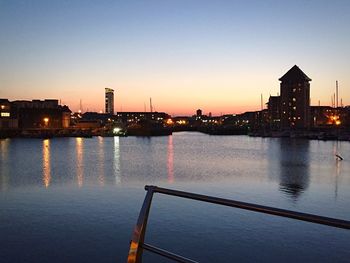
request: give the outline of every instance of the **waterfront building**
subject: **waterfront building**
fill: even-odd
[[[85,120],[79,119],[81,120],[76,121],[74,125],[74,128],[83,129],[81,130],[88,129],[94,129],[101,128],[102,126],[102,124],[100,120]]]
[[[87,129],[92,129],[99,128],[104,126],[108,126],[110,124],[115,121],[114,120],[115,116],[111,114],[105,113],[90,112],[86,112],[79,117],[81,118],[77,118],[74,122],[74,127],[78,128]]]
[[[328,106],[312,106],[310,107],[311,119],[311,126],[314,128],[319,128],[332,126],[336,121],[334,120],[338,119],[338,118],[334,116],[339,116],[338,112],[335,108]]]
[[[249,112],[245,112],[241,114],[238,114],[234,117],[236,117],[236,121],[235,123],[237,127],[245,127],[249,129],[254,129],[258,127],[259,119],[259,115],[257,111],[253,111]]]
[[[171,117],[170,115],[164,112],[118,112],[116,115],[118,120],[127,125],[129,124],[133,124],[137,123],[141,121],[148,121],[162,123],[167,120]]]
[[[11,104],[9,100],[7,99],[0,99],[0,130],[8,130],[17,129],[18,127],[18,120],[13,107],[11,107]]]
[[[80,119],[86,121],[92,121],[97,120],[101,122],[103,124],[112,119],[116,116],[113,115],[108,113],[88,112],[84,112],[86,113],[82,114]]]
[[[346,128],[346,129],[350,130],[350,106],[347,106],[343,108],[344,114],[345,114],[344,123],[343,123]]]
[[[267,117],[269,125],[272,130],[277,130],[280,128],[281,110],[281,97],[279,96],[270,96],[268,101],[267,106],[268,117]]]
[[[109,88],[105,88],[105,113],[114,115],[114,90]]]
[[[1,116],[8,119],[13,121],[8,122],[8,124],[4,124],[6,126],[11,126],[10,128],[20,129],[24,130],[29,129],[55,129],[68,128],[70,125],[70,116],[71,112],[67,106],[63,106],[59,105],[58,100],[49,99],[43,100],[34,100],[30,101],[24,100],[19,100],[11,102],[2,99],[0,105],[1,103]],[[1,122],[1,126],[3,126],[3,120]]]
[[[311,106],[310,108],[311,120],[311,124],[310,122],[311,127],[316,128],[331,128],[333,127],[350,128],[349,125],[350,124],[349,119],[350,118],[349,114],[349,110],[345,107],[340,107],[336,108],[329,106]]]
[[[311,80],[299,67],[295,65],[285,74],[279,79],[281,82],[280,86],[281,102],[281,127],[283,130],[298,129],[305,129],[309,128],[310,120],[310,82]]]

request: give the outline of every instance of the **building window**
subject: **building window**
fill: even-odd
[[[1,112],[1,117],[10,117],[10,113],[8,112]]]
[[[293,88],[293,92],[296,92],[296,88]]]

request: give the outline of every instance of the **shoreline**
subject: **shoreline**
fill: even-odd
[[[328,141],[350,141],[350,132],[346,131],[257,131],[251,132],[240,130],[223,130],[215,129],[207,130],[209,129],[189,130],[172,130],[171,132],[163,133],[146,134],[140,133],[125,133],[117,135],[99,130],[81,129],[58,129],[46,130],[35,129],[31,130],[20,131],[16,130],[10,130],[0,131],[0,139],[15,138],[44,139],[55,138],[70,137],[74,138],[78,137],[83,138],[89,138],[101,136],[104,137],[126,137],[130,136],[135,137],[149,137],[168,136],[173,133],[184,132],[197,132],[213,136],[238,136],[245,135],[250,137],[273,138],[285,138],[302,139]]]

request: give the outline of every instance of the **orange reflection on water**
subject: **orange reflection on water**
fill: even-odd
[[[77,171],[77,179],[78,185],[80,188],[83,184],[83,139],[81,138],[76,138],[76,157],[77,165],[76,163]]]
[[[168,148],[167,159],[168,177],[168,181],[169,183],[173,183],[174,181],[174,172],[173,161],[174,157],[173,146],[173,138],[171,134],[169,137],[168,135]]]
[[[43,159],[42,167],[43,165],[43,182],[46,188],[48,188],[50,184],[51,178],[51,174],[50,155],[50,141],[49,139],[45,139],[44,141],[43,139],[43,148],[42,152],[43,156],[42,161]]]
[[[104,186],[105,182],[104,177],[104,138],[100,136],[101,137],[98,137],[99,146],[98,157],[99,160],[98,165],[98,180],[100,185],[103,186]]]

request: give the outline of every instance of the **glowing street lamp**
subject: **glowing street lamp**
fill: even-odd
[[[46,117],[42,120],[44,121],[44,125],[47,127],[49,122],[49,118],[47,117]]]

